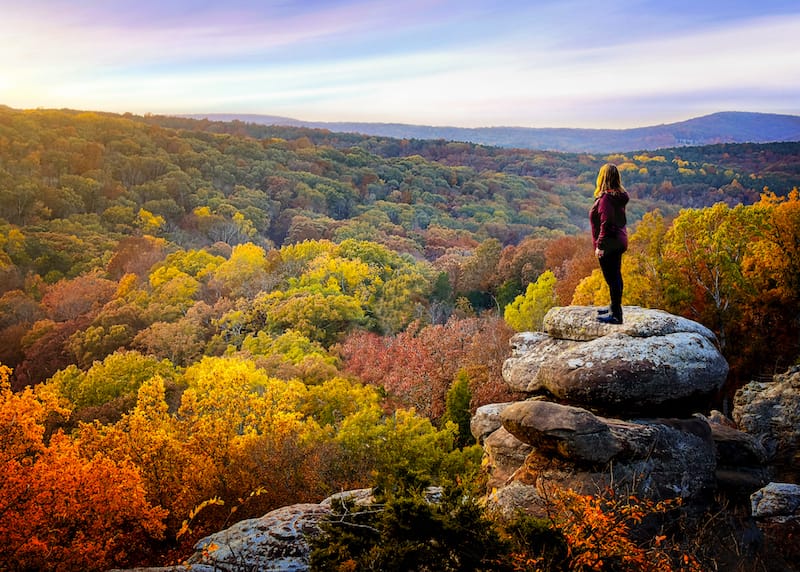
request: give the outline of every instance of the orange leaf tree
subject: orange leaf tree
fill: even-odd
[[[138,471],[129,463],[114,461],[100,453],[88,458],[82,454],[79,445],[60,432],[46,440],[44,422],[47,416],[60,408],[46,395],[37,396],[29,389],[19,393],[12,392],[8,380],[10,369],[0,365],[0,560],[13,568],[48,570],[101,570],[115,564],[126,564],[146,554],[150,542],[162,536],[165,511],[148,505]]]

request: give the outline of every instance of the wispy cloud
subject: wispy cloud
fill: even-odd
[[[800,64],[796,57],[796,31],[800,29],[800,7],[768,1],[752,16],[737,4],[713,19],[710,3],[626,1],[599,4],[585,0],[495,3],[479,0],[452,1],[242,1],[223,3],[170,2],[129,4],[125,2],[68,3],[33,0],[5,13],[0,28],[6,46],[0,53],[0,102],[19,107],[54,106],[141,112],[185,112],[222,111],[284,114],[305,119],[419,122],[464,125],[550,125],[623,126],[681,119],[692,113],[731,109],[800,113]]]

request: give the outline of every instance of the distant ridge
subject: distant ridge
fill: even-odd
[[[393,123],[313,122],[275,116],[251,114],[189,114],[181,117],[219,121],[239,121],[259,124],[318,128],[332,131],[406,139],[441,139],[504,147],[574,152],[604,153],[633,151],[685,146],[697,146],[721,143],[759,143],[800,141],[800,116],[749,112],[720,112],[679,122],[646,127],[626,129],[540,128],[508,127],[465,128],[441,126],[427,126]]]

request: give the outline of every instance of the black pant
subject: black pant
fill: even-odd
[[[622,252],[605,252],[603,256],[599,258],[599,263],[605,280],[609,288],[611,301],[610,310],[613,317],[622,320],[622,305],[623,281],[621,271]]]

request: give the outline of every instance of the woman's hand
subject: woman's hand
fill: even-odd
[[[599,248],[597,248],[596,247],[595,254],[597,258],[601,258],[604,254],[604,251]]]

